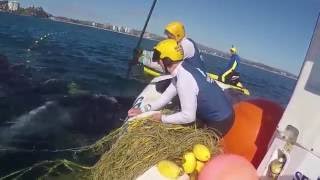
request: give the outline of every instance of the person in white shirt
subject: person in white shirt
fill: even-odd
[[[170,39],[174,39],[179,45],[181,45],[184,55],[183,59],[186,61],[190,61],[190,64],[194,66],[195,67],[199,68],[203,71],[206,72],[205,64],[200,56],[200,53],[195,42],[191,39],[186,37],[186,34],[185,29],[183,23],[182,23],[178,21],[174,21],[170,23],[165,27],[165,32],[166,36]]]
[[[152,119],[159,122],[175,124],[186,124],[194,122],[199,119],[209,126],[216,128],[223,136],[231,127],[234,120],[234,112],[232,106],[218,85],[208,77],[206,73],[202,71],[199,67],[196,67],[184,60],[183,51],[180,45],[174,40],[169,39],[159,42],[154,48],[154,53],[159,54],[159,63],[163,69],[172,75],[172,82],[158,100],[147,105],[141,109],[137,108],[133,108],[128,111],[128,116],[131,117],[135,116],[145,111],[155,110],[159,110],[172,100],[174,96],[178,95],[181,107],[181,111],[170,115],[163,115],[160,113],[153,115]]]
[[[165,27],[165,32],[164,32],[168,39],[172,39],[176,41],[182,47],[183,53],[184,54],[183,59],[190,62],[193,66],[200,68],[202,71],[206,72],[205,64],[200,56],[200,53],[195,42],[191,39],[186,37],[185,29],[183,24],[181,22],[175,21],[170,23]],[[137,55],[136,53],[135,57],[138,57],[138,62],[139,62],[157,72],[161,73],[165,73],[162,68],[157,62],[159,60],[157,55],[150,51],[145,50],[141,51],[142,50],[136,50]]]

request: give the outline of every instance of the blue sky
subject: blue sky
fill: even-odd
[[[187,35],[196,41],[203,44],[220,50],[227,51],[233,43],[238,48],[240,56],[297,74],[299,73],[306,52],[310,41],[317,16],[320,11],[320,0],[209,0],[158,0],[157,4],[148,26],[147,31],[163,35],[163,29],[165,25],[171,21],[176,20],[182,21],[185,25]],[[23,6],[33,5],[41,6],[47,11],[53,14],[80,19],[93,20],[100,22],[108,22],[119,25],[124,25],[141,30],[153,0],[53,0],[19,0]]]

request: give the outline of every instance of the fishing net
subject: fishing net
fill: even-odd
[[[125,123],[124,125],[101,139],[94,144],[89,146],[73,150],[79,154],[85,155],[94,154],[102,156],[94,165],[90,165],[78,163],[66,160],[44,161],[27,168],[14,172],[0,179],[28,179],[32,178],[43,179],[90,179],[103,180],[134,179],[143,173],[158,162],[162,160],[170,160],[175,161],[178,165],[182,165],[182,157],[184,153],[191,151],[194,145],[200,143],[208,147],[213,156],[222,152],[219,139],[214,130],[205,128],[197,129],[195,125],[189,126],[164,124],[152,121],[148,117]],[[37,177],[33,176],[37,173]]]

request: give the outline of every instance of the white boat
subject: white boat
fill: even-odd
[[[293,94],[276,130],[274,137],[270,143],[268,151],[258,168],[258,174],[263,177],[267,177],[270,172],[270,168],[279,162],[281,165],[277,170],[279,171],[278,175],[279,179],[310,180],[320,180],[320,137],[319,133],[320,127],[320,113],[319,109],[320,97],[320,21],[318,16],[317,23],[299,76]]]

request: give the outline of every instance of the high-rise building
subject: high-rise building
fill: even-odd
[[[126,27],[125,28],[125,33],[129,33],[130,32],[130,28]]]
[[[0,11],[3,10],[7,10],[8,8],[8,1],[7,0],[4,0],[0,1]]]
[[[119,32],[125,32],[125,27],[121,26],[119,28]]]
[[[18,1],[9,1],[8,4],[8,9],[11,11],[17,11],[19,9],[20,5]]]

